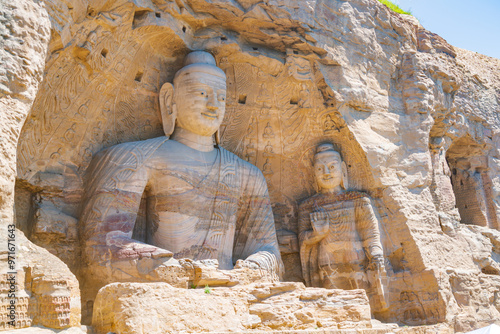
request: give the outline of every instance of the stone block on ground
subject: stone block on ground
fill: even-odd
[[[239,287],[227,288],[185,289],[173,287],[165,283],[115,283],[107,285],[100,290],[95,301],[92,325],[97,333],[137,333],[206,332],[238,332],[278,331],[328,329],[368,329],[372,327],[369,302],[364,290],[331,290],[320,288],[307,288],[301,283],[257,283]]]

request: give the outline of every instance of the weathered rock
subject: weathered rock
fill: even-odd
[[[364,290],[354,290],[348,291],[317,288],[307,288],[301,283],[288,283],[251,284],[243,287],[225,288],[185,289],[175,288],[165,283],[114,283],[106,286],[100,290],[94,305],[93,326],[99,334],[110,332],[123,333],[217,332],[226,332],[243,331],[316,329],[371,328],[369,303]]]
[[[13,221],[14,185],[16,173],[16,153],[19,134],[36,95],[45,64],[45,57],[50,36],[50,25],[47,13],[42,4],[29,1],[20,1],[16,2],[1,2],[0,7],[0,27],[2,48],[0,52],[2,67],[0,74],[0,138],[2,138],[0,146],[0,163],[3,167],[0,171],[0,221],[3,230],[7,224]]]
[[[15,269],[11,268],[9,259],[6,254],[2,254],[0,259],[1,285],[0,296],[2,313],[0,323],[0,330],[28,327],[32,325],[44,326],[49,328],[62,329],[80,325],[81,313],[81,307],[79,283],[75,276],[62,261],[44,249],[32,243],[18,230],[15,236],[17,256],[15,258]]]
[[[92,333],[85,326],[73,327],[67,329],[61,330],[55,330],[43,327],[33,326],[29,328],[10,330],[1,333],[10,334],[52,334],[56,333],[61,334],[85,334]]]
[[[313,149],[324,140],[335,143],[343,154],[352,190],[368,192],[376,208],[388,279],[388,311],[377,315],[380,319],[410,325],[447,323],[459,332],[500,320],[495,293],[498,289],[500,190],[500,123],[497,116],[500,105],[500,60],[450,46],[444,39],[423,29],[415,20],[393,13],[375,0],[282,1],[235,0],[135,1],[113,1],[101,2],[45,0],[52,26],[50,44],[46,16],[17,28],[17,20],[4,20],[7,34],[12,36],[38,24],[43,28],[26,31],[21,49],[36,54],[15,58],[6,53],[6,68],[24,72],[23,62],[32,62],[28,76],[15,74],[16,80],[2,74],[2,108],[0,131],[4,164],[0,174],[0,214],[10,222],[16,145],[18,150],[18,188],[16,195],[18,225],[33,240],[61,258],[75,273],[80,267],[80,251],[73,227],[80,217],[84,185],[82,180],[93,155],[105,148],[121,143],[152,138],[162,134],[157,97],[163,82],[171,82],[185,54],[197,49],[210,51],[227,75],[227,114],[220,131],[222,146],[261,169],[268,185],[285,268],[285,280],[302,281],[296,236],[298,203],[316,192],[312,169]],[[45,68],[45,76],[17,145],[18,131],[30,106],[42,70],[47,44],[49,51]],[[136,218],[143,223],[147,214],[143,209]],[[22,45],[14,37],[9,45]],[[27,81],[30,88],[18,94]],[[41,3],[30,3],[33,9]]]
[[[17,1],[15,2],[1,2],[0,7],[0,18],[1,44],[0,57],[2,65],[0,73],[0,166],[0,251],[0,277],[1,282],[0,299],[0,330],[40,325],[60,329],[80,324],[80,301],[79,284],[76,278],[64,263],[46,250],[32,244],[20,231],[15,229],[14,210],[14,191],[16,171],[16,154],[18,139],[22,126],[35,98],[45,65],[45,59],[50,37],[50,24],[48,15],[42,2]]]

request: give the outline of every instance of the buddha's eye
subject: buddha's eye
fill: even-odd
[[[226,99],[226,97],[222,95],[219,96],[219,101],[224,102]]]

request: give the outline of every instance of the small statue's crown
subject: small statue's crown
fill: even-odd
[[[326,151],[333,151],[337,152],[336,151],[333,145],[334,144],[329,143],[324,143],[317,146],[316,153],[320,153]]]

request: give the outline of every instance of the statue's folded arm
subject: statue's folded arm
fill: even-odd
[[[260,170],[254,166],[241,161],[239,163],[245,164],[246,173],[242,173],[245,180],[243,184],[239,208],[233,253],[233,262],[240,259],[256,263],[259,267],[273,272],[279,276],[283,274],[283,267],[275,230],[272,208],[268,193],[266,181]]]
[[[147,257],[152,258],[172,256],[172,252],[132,239],[132,234],[139,209],[140,202],[148,181],[148,172],[145,165],[146,161],[167,138],[166,137],[137,143],[125,143],[103,151],[94,159],[87,173],[87,183],[85,204],[80,221],[83,244],[84,259],[90,267],[96,265],[106,267],[117,261],[136,259]]]

